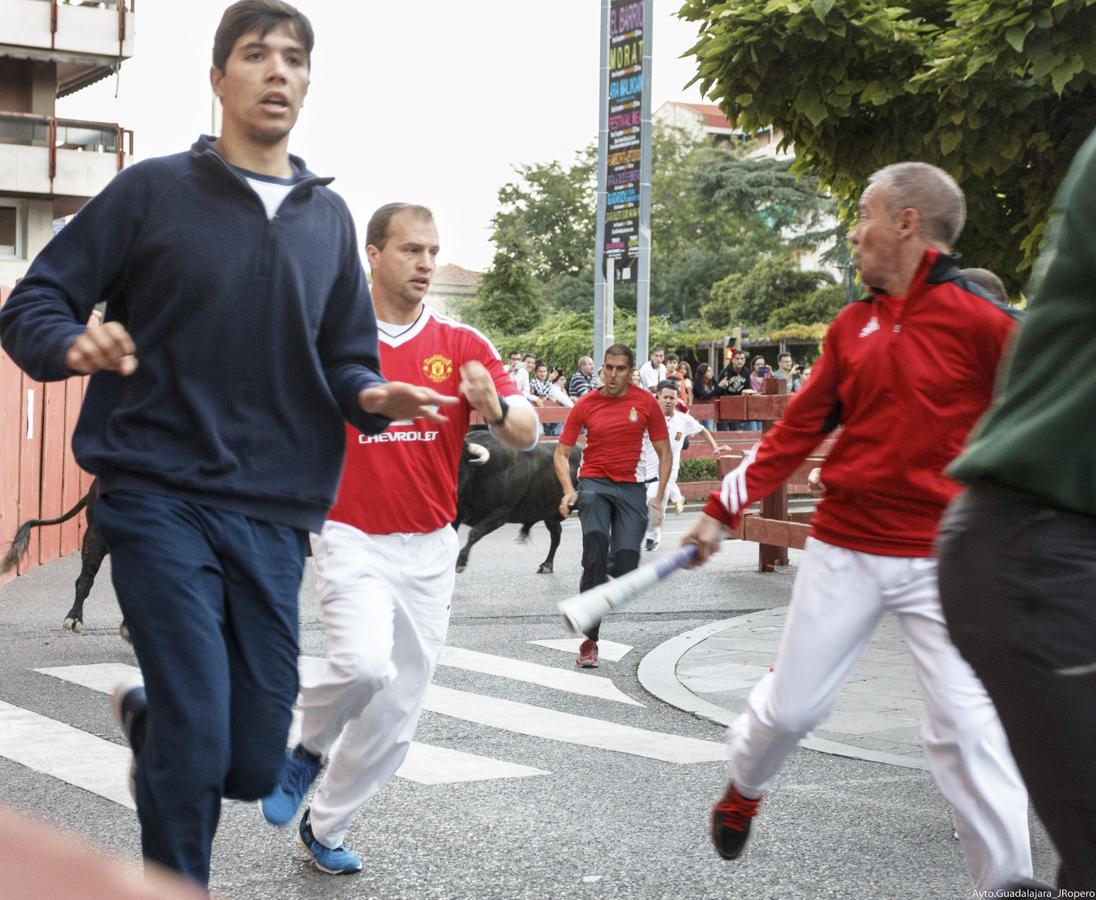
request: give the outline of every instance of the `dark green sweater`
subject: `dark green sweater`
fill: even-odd
[[[1028,311],[1008,365],[1001,378],[995,402],[969,446],[948,471],[963,482],[988,481],[1016,489],[1058,507],[1096,516],[1096,309],[1096,131],[1079,150],[1058,193],[1049,227],[1047,246],[1036,265]]]

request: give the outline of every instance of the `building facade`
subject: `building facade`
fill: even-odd
[[[424,299],[427,306],[444,315],[459,319],[461,303],[469,301],[474,298],[483,274],[452,264],[447,264],[439,267],[432,281],[429,291]]]
[[[114,74],[135,49],[135,0],[98,0],[91,2],[52,0],[0,0],[0,284],[13,285],[25,272],[34,256],[50,240],[59,221],[73,214],[108,183],[133,158],[133,133],[117,123],[57,118],[55,101]]]

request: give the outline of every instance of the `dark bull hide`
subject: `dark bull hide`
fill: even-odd
[[[72,518],[86,507],[88,524],[81,545],[81,571],[75,583],[75,597],[73,605],[64,620],[64,627],[80,634],[83,628],[83,608],[108,549],[94,524],[94,508],[98,495],[98,483],[97,478],[91,485],[87,494],[78,501],[74,507],[55,519],[32,519],[20,525],[15,534],[8,551],[0,563],[0,575],[14,567],[25,554],[29,545],[31,530],[36,527],[60,524]],[[123,621],[120,630],[122,637],[128,640],[128,629]]]
[[[556,444],[552,442],[541,442],[530,452],[508,449],[487,430],[476,430],[466,436],[459,470],[457,518],[453,525],[468,524],[471,529],[467,542],[460,552],[456,567],[457,572],[464,572],[472,545],[505,523],[522,524],[519,540],[527,540],[532,525],[543,521],[550,534],[551,542],[548,556],[537,569],[538,573],[551,573],[560,539],[562,517],[558,514],[563,492],[554,471],[553,456]],[[575,447],[570,458],[572,480],[576,482],[581,450]]]

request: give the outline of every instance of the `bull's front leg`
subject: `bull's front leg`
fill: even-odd
[[[456,565],[456,572],[461,573],[466,570],[469,554],[472,546],[488,534],[495,530],[507,521],[509,510],[504,509],[494,511],[471,527],[467,541],[464,547],[460,550]]]

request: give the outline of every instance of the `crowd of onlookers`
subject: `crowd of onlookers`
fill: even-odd
[[[787,393],[794,393],[810,378],[811,366],[797,365],[789,352],[778,353],[776,369],[768,365],[764,356],[757,353],[751,361],[744,349],[736,349],[727,365],[717,373],[708,363],[699,363],[694,374],[690,363],[656,345],[647,361],[633,371],[632,382],[653,392],[661,382],[672,381],[678,385],[682,405],[687,408],[696,403],[709,403],[720,397],[764,393],[766,377],[787,381]],[[549,366],[534,355],[514,351],[509,354],[508,372],[524,395],[537,407],[544,406],[546,401],[552,400],[566,407],[573,406],[574,401],[599,385],[593,359],[588,356],[581,357],[575,372],[568,378],[563,369]],[[711,419],[699,419],[706,428],[724,430],[760,430],[760,422],[715,422]],[[551,436],[559,433],[560,423],[544,423],[544,433]]]

